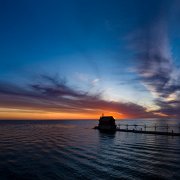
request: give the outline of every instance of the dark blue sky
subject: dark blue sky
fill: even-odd
[[[101,93],[101,98],[108,101],[115,101],[132,102],[153,110],[159,107],[163,109],[167,104],[162,106],[156,102],[162,101],[169,104],[169,99],[172,100],[179,98],[179,68],[180,64],[179,60],[180,56],[179,50],[180,40],[180,27],[179,23],[180,17],[180,3],[176,0],[172,1],[168,0],[153,0],[149,1],[141,0],[128,0],[124,1],[114,0],[90,0],[44,1],[36,0],[19,1],[7,0],[0,2],[0,72],[1,89],[0,92],[4,92],[4,83],[11,83],[26,88],[31,84],[41,81],[39,77],[46,75],[53,77],[58,77],[65,80],[70,87],[77,91],[87,92],[92,95],[97,93]],[[158,86],[163,86],[162,90]],[[164,74],[167,72],[168,76]]]

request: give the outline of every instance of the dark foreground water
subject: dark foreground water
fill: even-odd
[[[103,134],[98,131],[91,128],[98,123],[95,121],[0,121],[0,180],[8,179],[11,180],[39,179],[44,180],[53,179],[51,180],[60,179],[180,179],[180,137],[175,137],[159,135],[137,134],[122,132],[117,132],[114,134]],[[170,120],[168,121],[154,121],[145,121],[149,124],[161,124],[168,123],[172,125],[179,124],[179,121]],[[140,124],[145,123],[142,121],[124,121],[124,123],[133,123],[135,122]],[[173,128],[177,129],[178,125]]]

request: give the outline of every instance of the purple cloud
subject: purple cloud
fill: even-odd
[[[27,109],[32,109],[48,111],[59,112],[67,112],[71,113],[72,112],[85,113],[101,111],[101,112],[106,111],[118,112],[122,114],[126,115],[130,117],[156,117],[152,112],[147,112],[146,108],[141,106],[137,104],[131,103],[107,101],[102,99],[100,94],[89,95],[88,93],[73,89],[72,87],[68,86],[64,80],[50,77],[48,76],[42,76],[42,81],[23,88],[16,85],[1,83],[0,81],[0,107]]]

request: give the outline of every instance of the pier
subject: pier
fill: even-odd
[[[141,125],[133,124],[135,125],[130,124],[132,125],[126,124],[118,124],[116,128],[116,131],[127,132],[135,133],[148,134],[162,135],[175,136],[180,136],[180,125],[178,126],[172,126],[166,125],[160,126],[162,125],[155,125],[157,124],[149,126],[145,124],[146,125]],[[174,131],[173,127],[179,130],[175,131]],[[164,129],[163,131],[159,129]]]
[[[145,134],[163,135],[172,136],[180,136],[180,124],[172,125],[164,124],[166,125],[161,125],[153,124],[155,125],[139,124],[123,124],[121,123],[117,124],[115,123],[115,119],[111,116],[106,116],[102,115],[99,120],[99,122],[98,126],[95,126],[94,129],[97,129],[103,132],[115,132],[117,131],[134,133]]]

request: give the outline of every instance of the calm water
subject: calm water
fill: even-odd
[[[0,121],[0,180],[7,179],[12,180],[16,179],[20,180],[29,179],[42,179],[40,180],[57,179],[180,179],[180,137],[176,137],[157,135],[139,134],[135,134],[124,132],[117,132],[114,134],[103,134],[98,131],[91,128],[98,123],[95,121],[7,121]],[[171,120],[167,121],[161,120],[158,121],[148,120],[146,124],[152,124],[156,123],[162,125],[168,123],[174,126],[175,130],[179,131],[177,127],[180,121]],[[142,124],[144,122],[139,120],[133,121],[127,120],[123,122]]]

